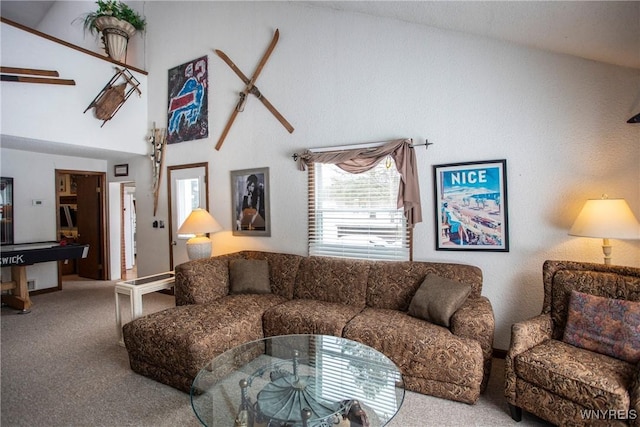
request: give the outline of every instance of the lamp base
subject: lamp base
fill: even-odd
[[[608,238],[603,238],[603,242],[602,247],[604,258],[604,264],[607,265],[611,265],[611,259],[612,247],[610,243]]]
[[[206,258],[210,258],[212,254],[212,241],[207,237],[203,235],[195,235],[197,236],[192,238],[187,241],[186,246],[188,257],[191,260],[201,259]]]

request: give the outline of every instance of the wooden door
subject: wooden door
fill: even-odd
[[[78,276],[98,280],[106,280],[106,272],[104,266],[106,265],[103,227],[104,221],[103,198],[101,182],[101,176],[97,175],[74,175],[77,185],[77,216],[78,242],[82,244],[89,244],[89,250],[86,258],[82,259],[78,259]]]

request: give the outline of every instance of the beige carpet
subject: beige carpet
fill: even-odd
[[[5,306],[1,310],[1,422],[2,427],[21,426],[193,426],[200,425],[191,409],[189,395],[134,373],[130,370],[126,350],[117,344],[113,282],[76,280],[64,282],[62,291],[32,296],[34,305],[30,314],[17,314],[16,310]],[[522,423],[516,423],[510,418],[503,394],[503,360],[495,359],[489,389],[474,406],[408,392],[399,412],[389,425],[397,427],[446,426],[549,426],[545,422],[528,414],[524,414]],[[154,292],[143,297],[145,314],[163,309],[174,305],[174,297]],[[129,318],[129,305],[127,301],[122,308],[125,321]]]

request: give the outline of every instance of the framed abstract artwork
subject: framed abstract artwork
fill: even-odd
[[[439,165],[433,165],[436,229],[436,250],[493,251],[509,252],[507,194],[506,160],[493,160]]]
[[[170,144],[201,139],[208,137],[208,57],[204,56],[171,69],[168,73],[168,122],[166,143]]]
[[[269,168],[259,168],[257,169],[250,169],[231,171],[232,211],[232,234],[239,236],[271,236],[269,197],[270,190],[269,185]]]

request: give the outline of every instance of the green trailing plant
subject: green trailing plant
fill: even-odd
[[[111,16],[129,23],[138,31],[144,31],[146,26],[146,20],[126,4],[116,0],[99,0],[95,3],[99,6],[96,11],[87,13],[83,18],[83,26],[85,31],[93,35],[96,35],[100,32],[96,26],[96,19],[103,16]]]

